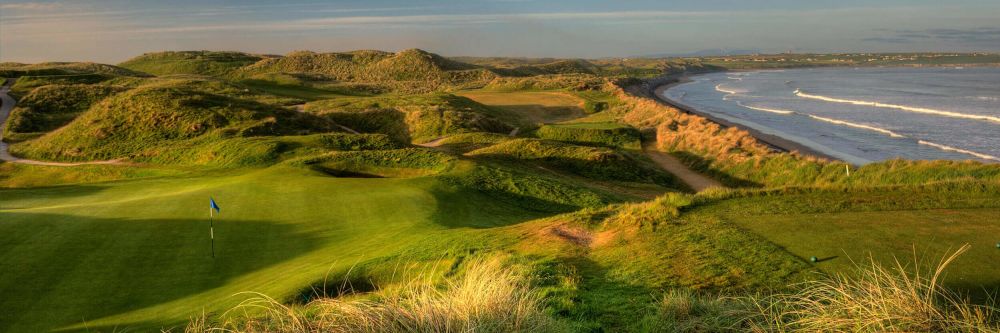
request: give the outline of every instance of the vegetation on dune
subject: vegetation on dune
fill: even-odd
[[[224,76],[240,68],[260,61],[264,57],[238,52],[196,51],[166,51],[168,52],[147,53],[119,64],[120,67],[127,68],[139,72],[147,73],[159,76],[177,74],[190,74]]]
[[[295,161],[292,163],[308,166],[314,169],[339,177],[401,177],[424,176],[440,173],[450,169],[455,161],[454,157],[434,150],[423,148],[404,148],[406,149],[351,151],[332,152]]]
[[[543,300],[530,283],[529,274],[505,264],[498,259],[474,259],[463,264],[468,267],[458,276],[447,279],[442,287],[430,279],[417,279],[394,291],[379,291],[360,300],[347,300],[335,298],[315,300],[303,306],[289,306],[264,296],[248,300],[219,318],[203,317],[193,321],[185,328],[185,332],[206,332],[220,330],[247,332],[403,332],[568,332],[566,325],[545,314]]]
[[[597,207],[605,205],[616,200],[605,194],[599,193],[564,180],[555,179],[549,176],[532,174],[518,169],[481,165],[477,165],[458,170],[443,176],[444,181],[460,186],[477,190],[505,202],[509,202],[530,210],[548,212],[564,212],[585,207]]]
[[[486,70],[470,65],[450,60],[435,54],[416,49],[412,49],[394,53],[367,50],[341,53],[317,53],[305,51],[294,52],[282,57],[269,58],[240,69],[235,75],[246,77],[267,73],[313,73],[326,76],[329,80],[365,83],[374,83],[391,87],[399,92],[427,92],[449,87],[465,85],[474,82],[487,81],[496,75]]]
[[[110,86],[94,85],[47,85],[35,89],[20,99],[7,121],[4,138],[10,138],[14,135],[30,133],[47,132],[60,127],[70,122],[96,102],[122,89]]]
[[[641,133],[636,129],[629,126],[611,122],[605,122],[601,123],[573,123],[553,124],[541,126],[535,133],[539,138],[585,144],[593,144],[624,148],[629,149],[639,149],[641,144]]]
[[[311,113],[320,115],[340,124],[361,132],[375,132],[388,134],[402,141],[425,142],[440,137],[457,133],[488,132],[508,133],[514,128],[498,119],[504,116],[497,111],[464,97],[443,93],[417,95],[385,96],[366,98],[342,98],[313,102],[306,105],[305,110]]]
[[[385,150],[401,148],[399,144],[386,135],[376,134],[326,133],[302,136],[224,137],[209,135],[146,150],[143,155],[133,158],[138,162],[147,162],[160,165],[183,165],[213,167],[265,167],[287,160],[326,153],[331,151],[372,150]]]
[[[585,91],[598,89],[604,85],[603,79],[592,75],[579,75],[545,75],[526,77],[498,77],[489,81],[482,89],[489,91],[527,91],[558,90],[567,89],[575,91]]]
[[[677,182],[669,175],[628,153],[614,150],[609,148],[580,146],[551,141],[534,139],[513,139],[469,152],[466,155],[496,158],[504,158],[531,161],[537,161],[544,165],[595,179],[650,182],[668,186],[678,186]]]
[[[210,133],[224,137],[235,136],[285,135],[332,131],[333,125],[321,118],[251,101],[227,97],[182,87],[152,86],[134,89],[102,100],[66,126],[35,140],[18,144],[11,147],[15,154],[51,160],[96,160],[132,157],[154,149],[168,142],[189,139]]]

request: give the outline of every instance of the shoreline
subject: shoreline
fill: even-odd
[[[685,75],[672,79],[671,82],[666,82],[650,87],[649,93],[653,99],[662,104],[679,109],[683,112],[703,117],[725,128],[734,127],[746,131],[758,141],[774,150],[782,152],[795,152],[799,154],[832,161],[842,161],[844,160],[809,147],[803,144],[776,135],[764,133],[756,129],[740,124],[729,121],[698,110],[695,108],[670,99],[664,96],[663,92],[672,87],[684,83],[692,81],[687,75]]]

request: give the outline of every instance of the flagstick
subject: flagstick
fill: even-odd
[[[212,256],[213,260],[215,258],[214,243],[214,215],[213,208],[210,207],[210,234],[211,242]]]

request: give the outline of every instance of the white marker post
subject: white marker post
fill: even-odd
[[[845,167],[847,177],[850,177],[850,165],[848,164],[846,164]]]

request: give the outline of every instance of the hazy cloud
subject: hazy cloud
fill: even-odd
[[[976,45],[1000,43],[1000,27],[978,27],[976,28],[964,28],[960,29],[950,28],[942,28],[919,30],[892,30],[880,29],[876,31],[889,33],[891,35],[866,38],[862,40],[869,42],[906,43],[911,43],[926,42],[932,40],[937,40],[952,41],[965,44]]]
[[[60,8],[62,6],[58,3],[27,2],[21,2],[19,3],[4,3],[0,4],[0,10],[16,10],[35,11],[52,10]]]

